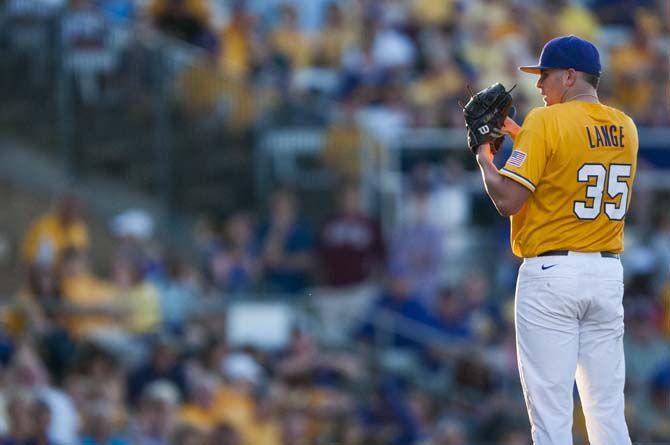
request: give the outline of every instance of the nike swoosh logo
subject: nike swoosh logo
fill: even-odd
[[[542,270],[546,270],[556,266],[558,265],[556,264],[547,266],[543,265],[541,266]]]

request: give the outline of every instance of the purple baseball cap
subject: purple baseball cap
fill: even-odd
[[[533,66],[523,66],[519,67],[520,70],[532,74],[539,74],[542,69],[566,69],[571,68],[576,70],[594,75],[599,76],[601,72],[601,67],[599,54],[598,50],[594,44],[588,41],[572,35],[555,38],[546,43],[542,50],[538,64]]]

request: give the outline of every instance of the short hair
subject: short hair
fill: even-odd
[[[595,89],[597,89],[599,84],[600,78],[598,75],[582,72],[582,78]]]

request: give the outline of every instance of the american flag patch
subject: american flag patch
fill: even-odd
[[[507,163],[513,166],[517,167],[521,167],[525,160],[527,155],[526,154],[522,152],[517,150],[513,150],[513,151],[509,158],[508,159]]]

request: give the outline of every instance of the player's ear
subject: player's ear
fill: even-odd
[[[564,76],[564,82],[566,87],[572,87],[576,83],[578,74],[577,75],[577,71],[572,68],[570,68],[565,71]]]

